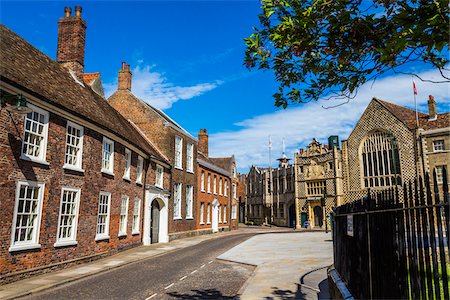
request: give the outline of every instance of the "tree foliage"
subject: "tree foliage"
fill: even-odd
[[[276,105],[285,107],[292,102],[305,102],[329,97],[346,98],[353,97],[361,85],[376,78],[386,72],[400,72],[406,67],[420,63],[429,65],[441,71],[442,82],[450,81],[445,72],[449,59],[448,41],[449,37],[449,0],[443,0],[292,0],[262,0],[262,11],[259,17],[260,27],[254,27],[251,36],[246,38],[245,65],[249,68],[272,69],[279,84],[279,90],[274,95]]]

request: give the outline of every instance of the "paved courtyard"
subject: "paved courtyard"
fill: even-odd
[[[218,257],[219,259],[257,266],[254,273],[241,289],[241,299],[309,299],[326,298],[320,290],[324,285],[326,278],[326,267],[332,264],[333,257],[331,234],[322,232],[307,232],[303,232],[262,234],[255,236],[236,246]]]

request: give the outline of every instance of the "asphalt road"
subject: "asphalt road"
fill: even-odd
[[[224,252],[254,235],[256,233],[245,233],[226,236],[206,241],[199,244],[167,253],[163,255],[151,258],[79,280],[59,287],[26,297],[26,299],[156,299],[232,299],[252,273],[254,267],[216,260],[215,258]]]

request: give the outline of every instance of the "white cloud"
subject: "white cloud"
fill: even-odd
[[[285,138],[287,156],[293,159],[293,153],[301,147],[305,147],[314,137],[325,144],[329,135],[339,135],[340,139],[346,139],[372,98],[375,97],[404,106],[414,108],[412,81],[410,76],[398,75],[384,78],[377,81],[373,84],[369,83],[361,87],[356,98],[352,100],[347,104],[331,109],[325,109],[321,106],[331,106],[340,103],[336,101],[325,101],[313,102],[244,120],[236,124],[240,129],[236,131],[224,132],[213,134],[209,137],[211,153],[215,156],[225,156],[235,154],[239,169],[245,173],[252,164],[259,165],[269,165],[268,138],[272,136],[272,164],[275,165],[274,160],[282,155],[282,139]],[[428,94],[433,94],[439,105],[438,109],[448,111],[450,100],[449,84],[434,84],[416,80],[419,93],[417,99],[420,110],[426,112]],[[419,74],[422,78],[440,80],[441,78],[437,71],[427,71]]]
[[[164,74],[152,70],[154,66],[147,65],[142,67],[139,65],[132,70],[133,75],[132,84],[132,92],[137,96],[151,105],[160,109],[166,109],[171,107],[176,101],[190,99],[197,96],[214,89],[223,82],[219,80],[208,83],[202,83],[190,86],[178,86],[168,81]],[[117,78],[114,83],[110,83],[104,84],[105,94],[108,98],[117,88]]]

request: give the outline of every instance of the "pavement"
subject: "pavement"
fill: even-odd
[[[240,299],[325,299],[329,298],[327,280],[326,268],[333,263],[333,255],[331,233],[301,231],[289,233],[265,234],[254,236],[219,256],[218,259],[257,266],[254,273],[240,290]]]
[[[331,235],[320,232],[294,231],[285,228],[251,227],[245,226],[236,231],[218,233],[183,239],[176,240],[166,244],[156,244],[149,246],[141,246],[104,258],[91,262],[78,265],[65,269],[36,276],[9,284],[0,286],[0,299],[9,299],[45,293],[55,290],[60,286],[70,284],[71,285],[97,277],[113,272],[117,269],[122,269],[137,262],[141,265],[149,259],[159,257],[178,250],[196,245],[202,242],[227,236],[245,233],[262,234],[254,236],[224,253],[219,255],[218,259],[257,267],[238,293],[241,299],[317,299],[321,290],[324,290],[323,281],[326,277],[326,269],[314,270],[332,264],[332,244],[329,240]],[[188,294],[184,294],[188,297],[175,297],[177,298],[190,299]],[[200,278],[196,279],[201,282]]]

